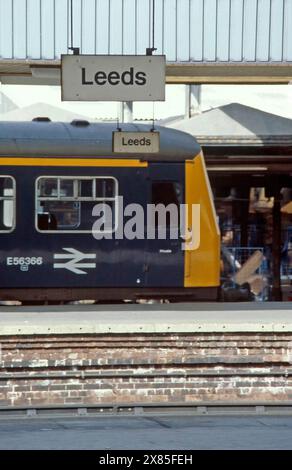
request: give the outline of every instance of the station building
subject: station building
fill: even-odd
[[[292,120],[278,116],[236,103],[232,103],[194,116],[189,119],[181,118],[166,121],[165,125],[188,132],[196,137],[203,148],[213,192],[221,230],[222,244],[231,255],[234,262],[246,262],[257,251],[262,251],[262,264],[244,279],[249,282],[259,300],[278,299],[292,299],[292,212],[291,208],[292,178]],[[233,278],[237,267],[233,266],[234,270],[229,277]],[[223,260],[222,275],[226,274]],[[271,286],[270,292],[267,287]]]

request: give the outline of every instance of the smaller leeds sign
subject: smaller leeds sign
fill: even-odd
[[[155,153],[159,152],[160,140],[160,133],[155,131],[151,132],[132,132],[115,131],[113,134],[113,153]]]
[[[62,55],[62,101],[165,101],[165,56],[139,56],[127,55],[119,56],[109,55],[105,56],[99,55]]]

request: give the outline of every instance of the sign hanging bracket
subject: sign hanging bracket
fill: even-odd
[[[152,56],[153,54],[157,49],[156,47],[155,49],[155,0],[152,0],[152,47],[150,47],[146,48],[146,56]]]
[[[120,126],[119,118],[117,118],[117,131],[119,132],[123,131],[122,130]]]
[[[80,48],[78,47],[68,47],[69,50],[73,51],[73,55],[80,55]]]
[[[146,56],[151,56],[153,55],[153,51],[154,52],[158,49],[153,47],[152,47],[150,48],[146,48]]]
[[[71,0],[70,4],[70,8],[71,30],[71,46],[67,48],[69,49],[67,50],[73,51],[73,55],[80,55],[80,48],[78,47],[74,47],[74,41],[73,43],[74,36],[74,32],[73,27],[74,29],[73,14],[73,0]]]

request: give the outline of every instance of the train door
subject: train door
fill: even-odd
[[[144,234],[145,215],[147,206],[148,188],[148,169],[146,165],[138,168],[130,168],[123,174],[120,170],[119,175],[121,204],[118,230],[116,234],[115,247],[117,251],[118,261],[116,269],[117,274],[116,287],[140,288],[145,286],[146,282],[146,250],[145,248],[146,242]]]
[[[148,199],[150,203],[147,220],[148,232],[146,247],[147,247],[147,286],[152,287],[183,287],[184,279],[184,257],[182,249],[182,241],[180,235],[180,206],[183,202],[184,186],[184,165],[179,163],[165,163],[163,164],[151,164],[149,171],[150,171]]]

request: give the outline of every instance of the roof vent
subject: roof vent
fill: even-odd
[[[36,117],[32,119],[32,121],[37,122],[51,122],[51,119],[48,117]]]
[[[71,125],[78,127],[86,127],[90,125],[90,123],[86,120],[82,120],[76,119],[71,122]]]

